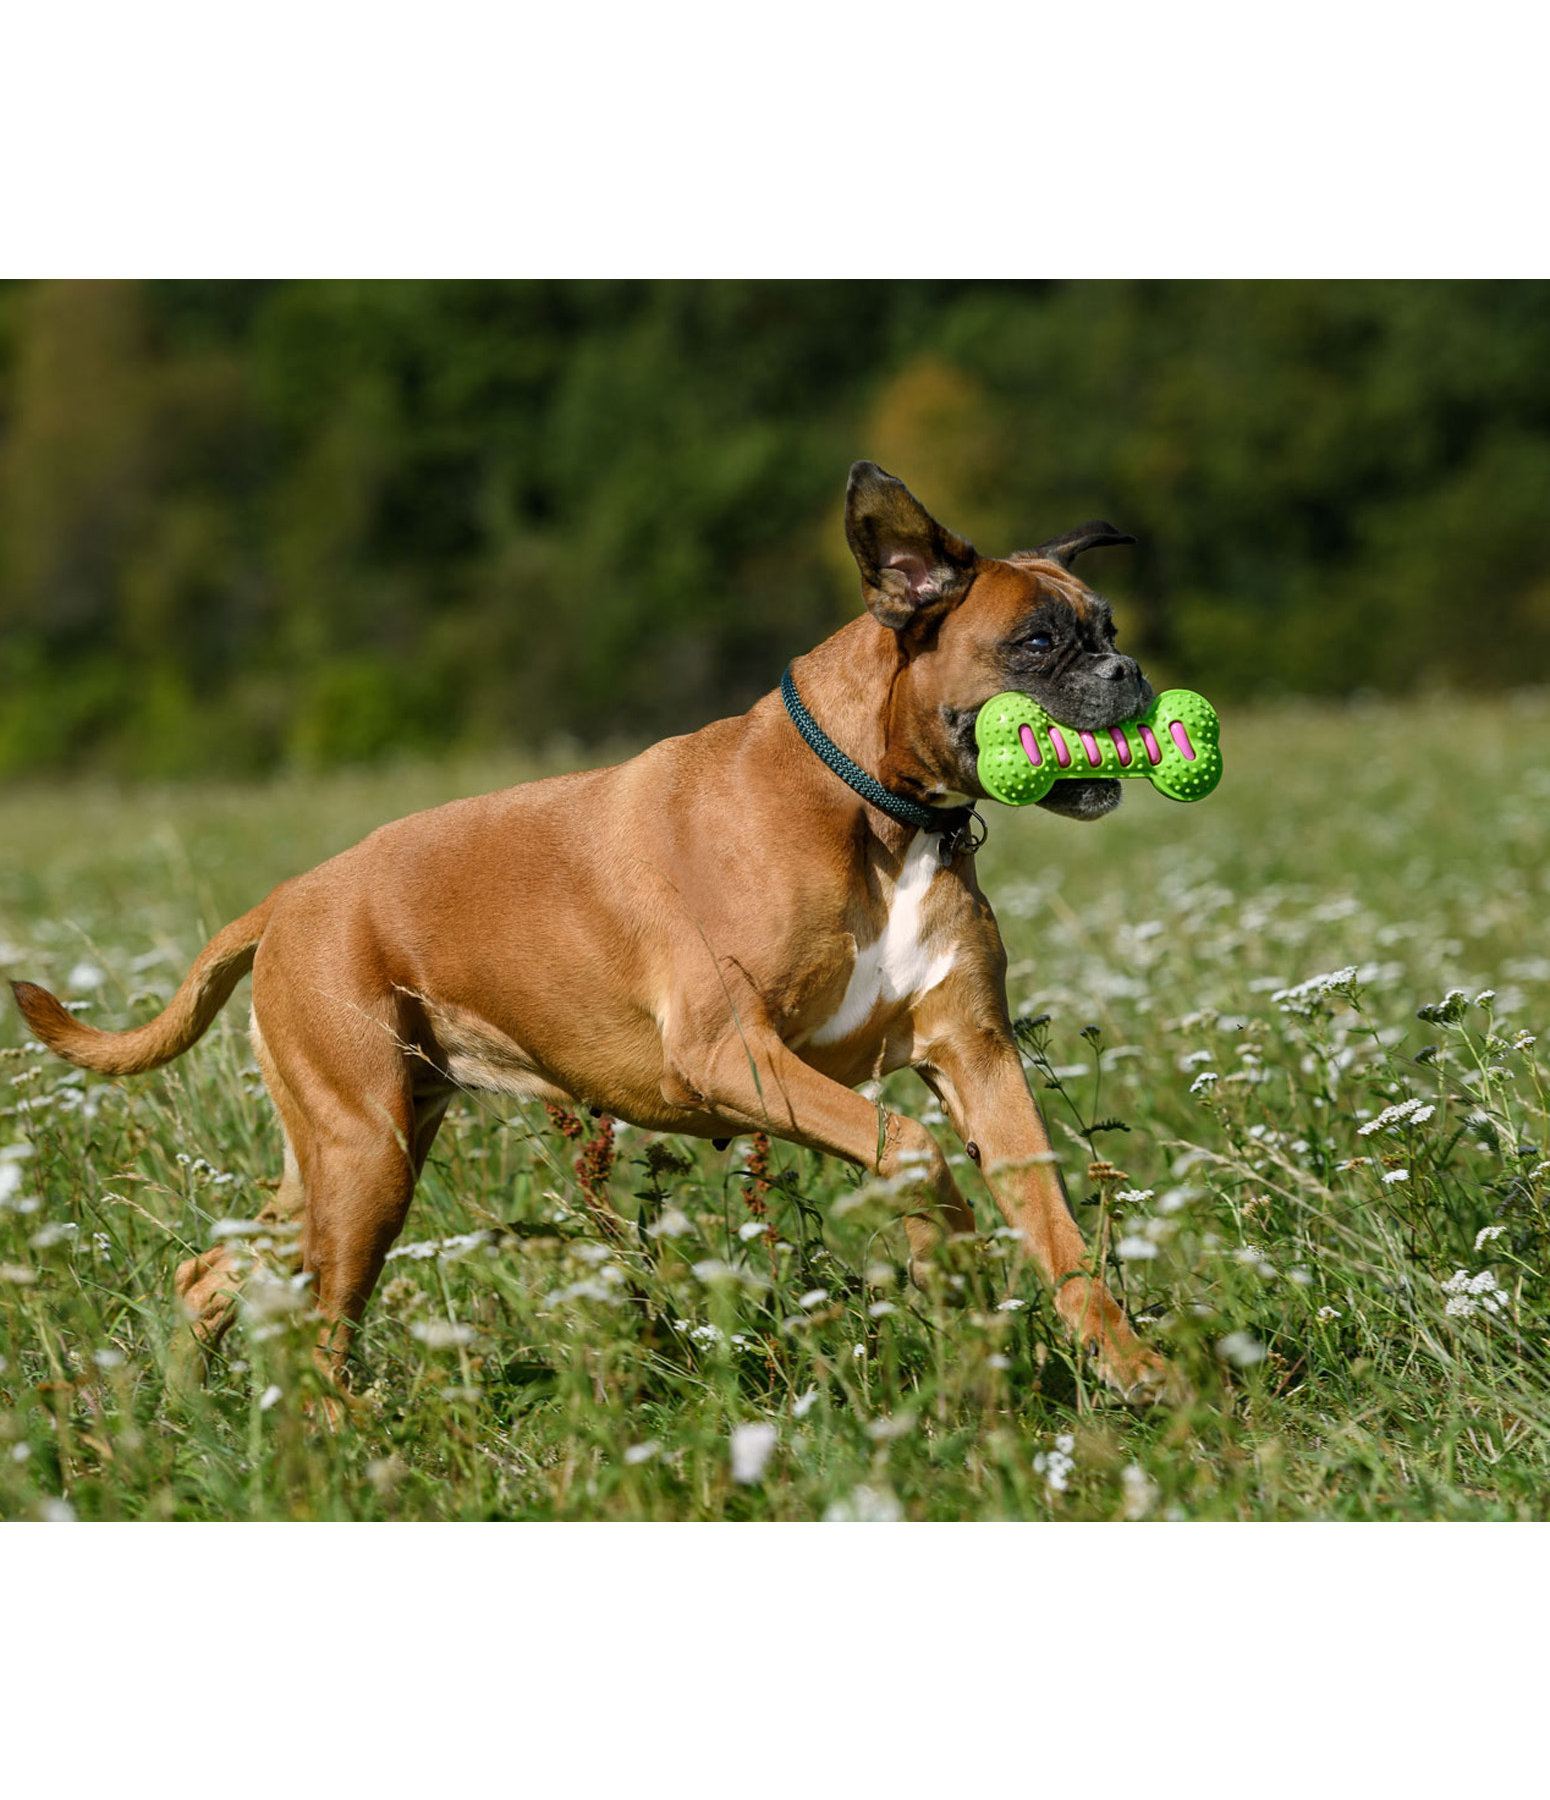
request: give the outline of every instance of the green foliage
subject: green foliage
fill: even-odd
[[[181,1402],[166,1387],[174,1265],[209,1242],[217,1220],[253,1218],[281,1154],[235,1000],[203,1043],[163,1072],[115,1085],[71,1070],[27,1045],[14,1009],[0,1013],[0,1516],[232,1518],[1543,1518],[1550,1486],[1550,1106],[1542,1044],[1550,991],[1543,922],[1550,899],[1550,717],[1523,701],[1227,713],[1228,773],[1210,802],[1184,810],[1140,788],[1100,827],[997,809],[981,867],[1006,937],[1019,1039],[1084,1227],[1147,1333],[1194,1385],[1191,1405],[1134,1415],[1095,1388],[925,1088],[901,1074],[887,1096],[939,1133],[986,1235],[926,1293],[902,1280],[904,1242],[883,1197],[842,1166],[775,1144],[770,1159],[624,1130],[607,1172],[601,1132],[564,1138],[542,1111],[470,1096],[449,1119],[359,1343],[360,1416],[334,1436],[321,1423],[304,1292],[272,1284],[233,1331],[207,1391]],[[0,799],[0,968],[50,983],[106,1026],[143,1019],[166,1000],[205,934],[267,889],[393,815],[525,772],[486,762],[123,793],[78,783]],[[288,1280],[287,1241],[249,1249]],[[1093,1185],[1100,1156],[1124,1169]]]
[[[637,738],[685,728],[749,702],[859,603],[839,523],[845,469],[864,454],[902,475],[938,514],[993,552],[1020,547],[1093,515],[1114,518],[1142,542],[1091,562],[1155,679],[1212,695],[1522,685],[1550,676],[1550,308],[1532,283],[321,283],[17,284],[0,290],[0,772],[82,765],[157,776],[364,761],[390,750]]]

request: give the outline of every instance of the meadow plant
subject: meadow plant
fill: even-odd
[[[924,1289],[911,1286],[890,1193],[854,1170],[763,1137],[714,1146],[472,1095],[443,1132],[357,1343],[348,1415],[334,1419],[309,1350],[317,1325],[293,1230],[254,1222],[280,1167],[277,1138],[235,1003],[196,1050],[161,1073],[112,1084],[70,1069],[27,1041],[13,1012],[0,1023],[0,1515],[35,1518],[1040,1519],[1541,1518],[1550,1488],[1550,1099],[1538,1043],[1550,1004],[1550,718],[1526,701],[1515,711],[1433,703],[1426,734],[1404,708],[1229,718],[1229,775],[1209,804],[1186,811],[1144,794],[1099,828],[998,815],[979,870],[1003,925],[1020,1044],[1092,1255],[1190,1388],[1180,1404],[1136,1413],[1107,1393],[1073,1349],[932,1096],[907,1074],[881,1089],[938,1133],[983,1229]],[[515,770],[428,770],[120,796],[78,786],[0,802],[0,969],[53,983],[93,1022],[123,1026],[159,1009],[205,934],[267,886],[409,805],[515,778]],[[174,1383],[173,1267],[218,1240],[252,1265],[236,1322],[202,1387]]]

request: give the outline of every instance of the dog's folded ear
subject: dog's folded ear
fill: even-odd
[[[968,590],[978,558],[972,544],[938,524],[900,481],[869,461],[857,461],[851,469],[846,494],[846,536],[861,573],[866,604],[881,624],[898,632],[924,614],[955,604]]]
[[[1053,560],[1069,571],[1076,556],[1088,550],[1100,547],[1132,544],[1137,541],[1133,535],[1121,532],[1106,521],[1096,520],[1077,527],[1031,550],[1015,552],[1016,560],[1039,559]]]

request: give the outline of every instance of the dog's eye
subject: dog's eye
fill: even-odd
[[[1033,634],[1023,640],[1024,646],[1040,652],[1050,650],[1052,643],[1052,638],[1049,633],[1040,631]]]

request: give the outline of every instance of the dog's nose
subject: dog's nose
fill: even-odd
[[[1096,667],[1095,672],[1099,678],[1111,681],[1117,681],[1128,678],[1140,679],[1141,675],[1139,665],[1132,658],[1115,653],[1111,653],[1100,660]]]

